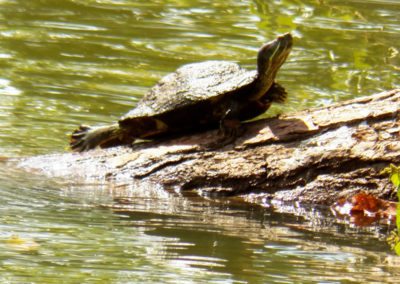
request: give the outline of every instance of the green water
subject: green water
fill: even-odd
[[[13,157],[61,152],[67,147],[67,136],[78,124],[99,124],[113,121],[130,109],[143,94],[164,75],[186,63],[212,59],[233,60],[250,69],[255,68],[255,54],[260,45],[284,32],[291,32],[295,38],[294,48],[287,62],[281,69],[277,79],[289,92],[289,102],[284,106],[274,106],[267,115],[315,106],[400,87],[400,2],[395,0],[301,1],[292,0],[270,1],[210,1],[178,0],[172,1],[86,0],[1,0],[0,5],[0,156]],[[155,185],[139,188],[109,188],[105,186],[64,184],[0,168],[0,283],[324,283],[399,282],[400,262],[389,250],[384,240],[387,228],[355,228],[329,223],[330,213],[315,213],[307,219],[275,213],[269,209],[249,208],[225,201],[213,202],[160,191]]]

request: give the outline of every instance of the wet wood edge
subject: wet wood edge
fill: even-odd
[[[385,199],[393,199],[396,194],[386,175],[381,174],[382,169],[393,163],[400,164],[400,90],[396,89],[319,108],[314,108],[247,123],[244,128],[244,134],[233,143],[222,148],[213,150],[205,150],[200,146],[216,140],[217,130],[183,136],[167,140],[136,144],[132,147],[118,147],[107,149],[99,149],[83,153],[64,153],[13,159],[7,159],[7,163],[24,171],[53,178],[61,178],[74,183],[92,183],[105,184],[117,190],[120,185],[143,188],[155,186],[167,191],[180,192],[190,192],[209,197],[233,197],[248,202],[265,206],[282,202],[294,202],[329,205],[342,196],[365,190]]]

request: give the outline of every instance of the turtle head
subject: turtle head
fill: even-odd
[[[261,80],[268,84],[266,85],[272,84],[275,78],[277,72],[288,56],[290,52],[292,47],[293,39],[290,33],[286,33],[277,37],[275,40],[269,42],[262,46],[258,53],[257,63],[258,69],[258,75]]]

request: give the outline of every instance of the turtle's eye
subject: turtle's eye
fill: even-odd
[[[258,66],[258,72],[265,74],[269,72],[273,72],[279,69],[286,59],[291,49],[292,45],[292,37],[289,33],[285,34],[266,44],[261,48],[258,54],[257,64]]]

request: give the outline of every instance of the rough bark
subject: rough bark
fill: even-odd
[[[232,144],[213,150],[205,150],[200,146],[215,140],[216,130],[184,136],[162,141],[136,144],[132,147],[120,147],[96,150],[84,153],[66,153],[26,158],[12,161],[25,170],[53,177],[61,177],[78,182],[99,181],[113,185],[124,184],[133,185],[150,184],[159,186],[167,190],[192,191],[210,196],[239,196],[247,201],[261,203],[277,200],[288,201],[298,201],[317,204],[330,204],[341,195],[351,192],[362,190],[371,191],[381,197],[387,198],[394,196],[393,189],[386,176],[379,172],[391,163],[400,163],[400,90],[391,91],[323,107],[256,121],[246,124],[244,134]]]

